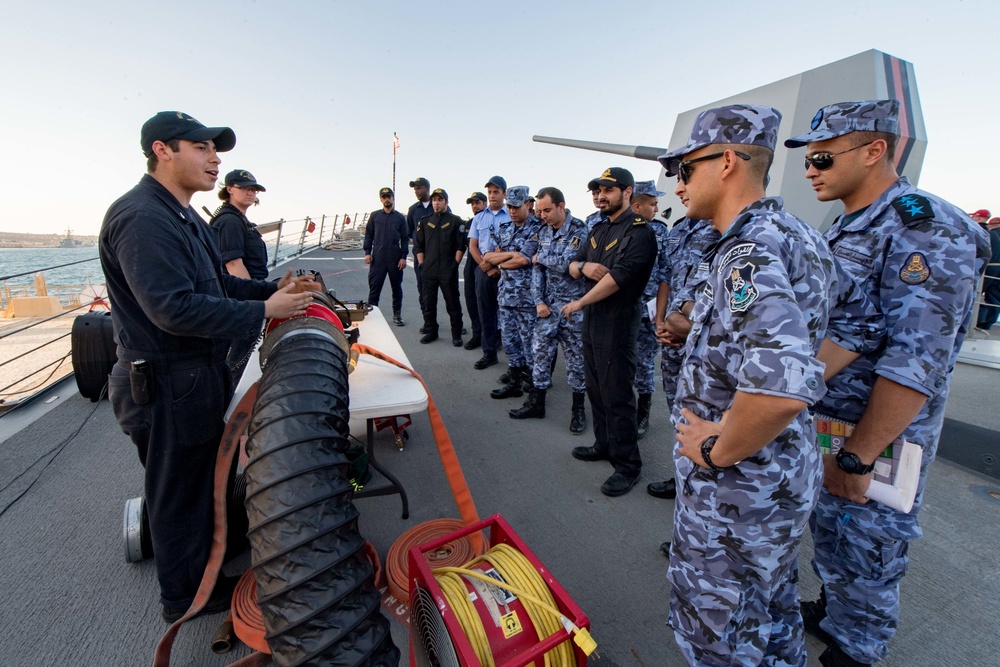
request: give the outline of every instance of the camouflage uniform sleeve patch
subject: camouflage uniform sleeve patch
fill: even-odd
[[[903,282],[912,285],[920,284],[927,280],[931,275],[926,258],[922,253],[916,252],[910,255],[905,266],[900,269],[899,276]]]
[[[897,198],[892,203],[892,205],[899,215],[903,224],[908,224],[913,221],[935,217],[930,201],[921,195],[915,194],[908,194]]]
[[[734,312],[744,312],[761,295],[758,287],[754,284],[753,277],[756,267],[750,263],[746,263],[739,266],[734,266],[725,280],[725,285],[729,298],[730,310]]]

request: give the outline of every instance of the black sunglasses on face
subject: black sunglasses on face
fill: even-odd
[[[835,153],[825,152],[818,152],[811,156],[805,156],[804,166],[807,171],[811,165],[820,171],[825,171],[833,167],[834,163],[834,157],[850,152],[869,145],[875,142],[868,142],[843,151]]]
[[[717,159],[723,156],[726,152],[720,152],[689,160],[680,162],[678,166],[677,174],[680,181],[686,183],[689,181],[693,169],[691,165],[698,162]],[[744,160],[748,161],[751,159],[749,155],[737,151],[733,151],[735,155]]]

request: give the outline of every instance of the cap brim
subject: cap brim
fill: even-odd
[[[184,140],[196,142],[212,140],[215,145],[216,152],[227,152],[233,149],[236,143],[236,137],[233,130],[227,127],[202,127],[177,136],[176,138]]]
[[[816,130],[792,137],[784,141],[785,148],[798,148],[806,145],[811,142],[823,141],[839,137],[854,130],[849,130],[845,132],[837,132],[829,130]]]

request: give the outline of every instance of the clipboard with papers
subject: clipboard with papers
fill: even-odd
[[[875,468],[871,474],[871,481],[867,493],[867,497],[903,512],[911,511],[916,494],[922,458],[922,447],[900,437],[890,444],[879,456],[874,463]],[[853,423],[817,413],[814,418],[819,446],[823,454],[835,454],[841,449],[855,427]]]

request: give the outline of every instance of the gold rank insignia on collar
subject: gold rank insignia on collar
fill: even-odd
[[[429,222],[428,221],[427,226],[433,229],[437,229],[437,225],[433,223]]]
[[[647,221],[643,218],[641,216],[637,216],[633,222],[633,225],[643,225],[647,224]]]
[[[447,229],[450,225],[451,223],[449,222],[442,225],[442,229]]]
[[[614,239],[613,241],[606,246],[605,246],[604,250],[607,251],[614,247],[618,242],[618,239]]]

